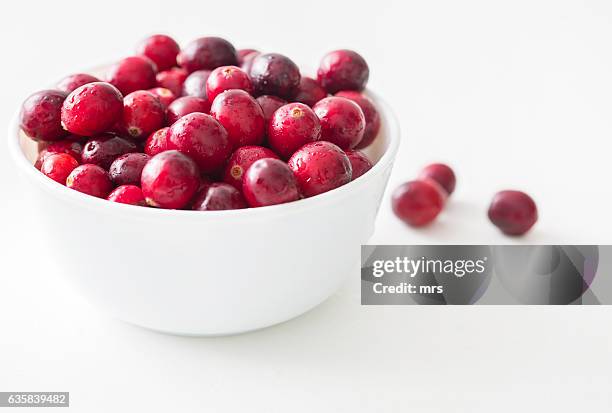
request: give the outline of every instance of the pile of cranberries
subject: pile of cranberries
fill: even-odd
[[[86,194],[125,204],[171,209],[218,210],[265,206],[289,202],[327,192],[358,178],[372,167],[370,160],[359,150],[371,144],[380,130],[380,116],[373,102],[362,93],[369,78],[369,67],[361,55],[349,50],[336,50],[323,57],[315,79],[301,75],[298,66],[286,56],[275,53],[263,53],[250,49],[236,50],[232,44],[218,37],[205,37],[194,40],[181,49],[175,40],[165,35],[155,35],[146,39],[137,47],[135,55],[123,59],[111,66],[103,79],[80,73],[63,78],[53,90],[44,90],[29,96],[23,104],[20,121],[23,132],[40,144],[36,166],[44,175],[68,187]]]
[[[392,195],[392,208],[397,217],[410,226],[419,227],[424,226],[434,221],[442,210],[449,196],[454,192],[456,184],[456,177],[454,172],[448,165],[437,163],[425,167],[419,174],[417,179],[403,184],[396,188]],[[514,190],[507,190],[496,193],[489,207],[488,216],[491,222],[500,229],[504,234],[517,236],[525,234],[536,223],[538,216],[536,204],[531,197],[523,192]]]

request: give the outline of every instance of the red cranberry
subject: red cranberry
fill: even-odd
[[[373,164],[367,157],[364,153],[356,150],[346,150],[345,152],[351,164],[352,168],[352,180],[354,180],[361,176],[372,168]]]
[[[229,159],[225,167],[223,181],[229,184],[240,190],[242,189],[242,178],[245,171],[256,161],[260,159],[269,158],[279,159],[278,157],[274,152],[267,148],[260,146],[244,146],[235,150]]]
[[[132,56],[123,59],[111,66],[107,74],[107,81],[112,84],[120,90],[122,94],[126,95],[134,91],[152,88],[156,85],[156,74],[157,70],[155,65],[149,58],[142,56]]]
[[[341,90],[355,90],[360,91],[364,89],[368,80],[369,74],[369,69],[365,60],[356,52],[349,50],[337,50],[329,53],[324,56],[317,72],[317,80],[328,92],[333,94]]]
[[[215,172],[221,168],[230,154],[232,149],[227,133],[223,126],[216,120],[212,116],[201,113],[191,113],[181,118],[170,127],[167,138],[169,148],[178,150],[190,156],[197,164],[202,172],[206,174]]]
[[[319,118],[321,123],[321,138],[337,145],[343,149],[350,149],[355,147],[362,140],[366,126],[364,114],[356,103],[345,98],[337,97],[329,97],[320,101],[314,105],[313,110]]]
[[[452,169],[448,166],[444,164],[438,163],[429,165],[423,169],[419,175],[419,179],[430,179],[436,182],[446,191],[448,195],[452,194],[455,188],[456,182],[456,178],[454,173]]]
[[[241,63],[240,64],[240,68],[247,73],[251,73],[250,72],[252,65],[254,59],[261,54],[260,52],[256,51],[255,51],[244,56]]]
[[[287,159],[297,150],[305,144],[319,140],[321,137],[321,126],[318,118],[311,108],[302,103],[290,103],[278,109],[273,115],[268,125],[268,143],[271,148],[283,158]]]
[[[82,156],[82,163],[98,165],[105,169],[108,169],[114,160],[118,157],[124,154],[137,151],[137,146],[132,142],[118,136],[110,134],[104,134],[89,139],[83,148],[81,158]]]
[[[151,158],[142,171],[141,183],[141,187],[147,203],[152,206],[161,208],[172,209],[180,209],[187,205],[197,190],[199,185],[199,172],[196,164],[192,159],[178,151],[170,150],[161,153]]]
[[[137,49],[137,53],[145,56],[155,63],[159,71],[167,70],[176,65],[176,60],[177,56],[180,51],[180,48],[176,41],[167,35],[157,34],[148,37],[141,42]]]
[[[223,183],[212,183],[206,187],[206,188],[193,205],[192,209],[200,211],[221,210],[242,209],[247,207],[244,199],[241,193],[237,189],[230,185]]]
[[[156,96],[159,100],[164,110],[165,111],[170,104],[177,98],[174,93],[168,89],[160,87],[156,87],[148,90],[148,91]]]
[[[267,125],[272,117],[275,111],[282,106],[286,105],[288,102],[285,100],[275,96],[269,95],[262,95],[256,99],[263,111],[264,115],[264,119]]]
[[[444,206],[445,200],[445,194],[442,188],[434,182],[429,180],[418,180],[405,183],[396,188],[392,195],[392,208],[397,217],[409,225],[417,227],[426,225],[433,221],[438,215]]]
[[[24,102],[20,114],[20,126],[26,135],[35,140],[52,141],[59,140],[66,136],[67,132],[62,128],[61,119],[61,114],[62,106],[67,96],[65,92],[54,90],[45,90],[36,93],[27,98]]]
[[[240,89],[252,94],[252,84],[248,75],[239,68],[235,66],[222,66],[213,70],[207,80],[206,85],[206,89],[208,100],[212,102],[221,92],[232,89]]]
[[[295,175],[303,195],[309,197],[326,192],[341,186],[351,181],[352,170],[350,161],[344,152],[337,146],[329,142],[321,141],[307,144],[295,152],[287,163]]]
[[[89,195],[101,198],[106,198],[113,188],[112,183],[106,171],[98,165],[89,164],[85,164],[77,167],[72,171],[66,180],[66,186],[70,188]]]
[[[70,93],[79,87],[89,83],[97,82],[101,81],[92,75],[81,73],[70,75],[64,78],[57,83],[56,88],[61,91],[68,93]]]
[[[193,72],[188,76],[183,85],[183,89],[182,94],[185,96],[193,96],[205,99],[207,99],[206,86],[207,80],[211,73],[211,70],[200,70]]]
[[[206,176],[202,175],[200,178],[199,186],[195,194],[189,202],[183,209],[193,209],[194,205],[202,199],[205,195],[208,188],[213,182]]]
[[[322,99],[327,97],[327,92],[313,79],[308,77],[302,76],[300,82],[298,90],[294,98],[295,101],[303,103],[309,106],[312,106]]]
[[[215,98],[210,109],[210,114],[224,127],[227,132],[229,140],[234,148],[247,145],[257,145],[263,142],[265,131],[265,122],[263,112],[260,106],[250,94],[243,90],[233,89],[222,93]]]
[[[38,153],[37,158],[34,164],[35,168],[39,170],[40,170],[42,164],[46,158],[53,154],[47,153],[46,149],[41,149]]]
[[[145,142],[144,151],[148,156],[154,156],[160,153],[169,149],[167,139],[169,127],[164,128],[160,129],[150,135]]]
[[[259,95],[268,94],[277,96],[288,99],[292,98],[298,89],[301,77],[298,66],[290,59],[280,54],[273,53],[257,55],[252,62],[249,74],[253,83],[255,93]]]
[[[92,136],[107,131],[112,127],[122,118],[123,112],[123,97],[117,88],[108,83],[102,82],[94,82],[82,86],[74,90],[66,99],[62,107],[61,116],[62,123],[65,129],[77,135],[86,136]]]
[[[342,91],[335,94],[335,96],[342,97],[349,99],[356,103],[363,111],[366,123],[363,138],[356,147],[358,149],[362,149],[370,145],[374,140],[378,134],[381,126],[381,121],[379,113],[371,99],[359,92],[355,91]]]
[[[244,63],[245,59],[247,56],[255,53],[259,53],[257,50],[253,49],[241,49],[237,50],[237,55],[238,65],[240,66]]]
[[[536,205],[532,198],[524,192],[512,190],[505,190],[497,193],[494,197],[490,205],[488,212],[489,220],[504,233],[508,235],[522,235],[531,229],[538,219],[538,214]]]
[[[150,158],[147,154],[135,152],[137,153],[127,153],[115,159],[112,163],[109,169],[109,175],[114,184],[118,186],[123,185],[140,185],[142,170]]]
[[[187,71],[181,68],[174,68],[157,73],[156,78],[157,86],[162,87],[168,89],[176,96],[180,96],[182,93],[183,85],[188,75]]]
[[[180,66],[191,72],[198,70],[205,69],[211,70],[221,66],[230,65],[234,65],[238,64],[236,51],[233,45],[224,39],[216,37],[202,37],[191,42],[181,51],[177,57],[177,61]]]
[[[168,124],[172,125],[172,124],[185,115],[196,112],[209,114],[210,108],[210,103],[204,99],[192,96],[186,96],[174,100],[168,107],[166,113]]]
[[[107,200],[114,202],[138,206],[146,206],[146,202],[142,191],[140,187],[133,185],[122,185],[115,189],[108,195]]]
[[[74,169],[79,165],[78,161],[71,156],[65,153],[56,153],[46,157],[41,166],[41,172],[48,177],[65,186],[67,178]]]
[[[65,139],[65,140],[54,142],[50,144],[44,149],[39,153],[35,166],[39,169],[46,158],[51,155],[56,154],[64,153],[69,155],[80,163],[81,161],[81,154],[83,146],[78,140],[72,139]]]
[[[162,127],[165,122],[165,111],[159,99],[152,93],[145,91],[138,91],[128,94],[124,99],[123,122],[123,127],[131,137],[141,139],[146,137],[151,133]]]
[[[243,180],[243,188],[244,196],[248,204],[252,207],[258,207],[285,203],[295,201],[300,198],[300,194],[295,176],[286,164],[282,160],[268,158],[255,161],[248,169],[244,175]]]

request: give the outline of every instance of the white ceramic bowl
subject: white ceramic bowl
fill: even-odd
[[[254,209],[204,212],[145,208],[113,203],[71,190],[42,175],[33,165],[38,145],[20,132],[16,115],[9,130],[9,145],[14,161],[25,178],[47,227],[40,236],[50,238],[49,245],[64,272],[92,302],[121,320],[154,330],[175,334],[204,336],[240,333],[273,325],[295,317],[311,309],[333,294],[349,273],[357,277],[361,246],[372,234],[376,217],[398,148],[400,137],[397,123],[389,107],[380,99],[370,93],[382,115],[382,129],[375,143],[365,151],[376,164],[371,170],[351,183],[321,195],[291,203]]]

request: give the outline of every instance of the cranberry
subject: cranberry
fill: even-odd
[[[359,151],[355,150],[346,150],[345,152],[351,164],[352,168],[352,180],[354,180],[361,176],[372,168],[373,164],[367,157],[366,155]]]
[[[278,109],[273,115],[268,125],[268,142],[270,147],[284,159],[288,159],[294,152],[305,144],[319,140],[321,137],[321,126],[318,118],[311,108],[302,103],[290,103]]]
[[[368,80],[369,74],[369,69],[365,60],[356,52],[349,50],[337,50],[329,53],[324,56],[317,72],[317,80],[328,92],[333,94],[341,90],[355,90],[360,91],[364,89]]]
[[[298,89],[301,77],[298,66],[292,60],[280,54],[273,53],[257,55],[253,61],[249,72],[256,95],[270,94],[288,99],[292,98]]]
[[[89,83],[97,82],[101,81],[92,75],[81,73],[70,75],[64,78],[57,83],[56,88],[61,91],[68,93],[70,93],[79,87]]]
[[[350,182],[352,173],[351,164],[346,154],[337,146],[329,142],[322,141],[307,144],[295,152],[289,160],[288,164],[296,177],[303,195],[309,197],[329,191]]]
[[[186,96],[174,100],[168,107],[166,113],[168,124],[172,124],[185,115],[196,112],[203,113],[209,113],[210,109],[210,103],[205,99],[192,96]]]
[[[109,169],[109,175],[114,184],[118,186],[123,185],[140,185],[141,176],[143,168],[150,158],[151,157],[145,153],[128,153],[120,156],[113,161]]]
[[[200,178],[200,182],[198,190],[197,194],[198,193],[199,194],[203,193],[203,192],[207,187],[213,183],[206,175],[201,175]]]
[[[65,186],[67,178],[74,169],[79,165],[78,161],[68,154],[64,153],[56,153],[46,157],[41,166],[41,172],[48,177]]]
[[[206,176],[202,175],[200,178],[199,184],[195,194],[192,198],[184,208],[185,209],[194,209],[194,205],[198,202],[202,200],[205,195],[208,188],[213,182]]]
[[[176,149],[188,155],[196,162],[202,172],[206,174],[214,172],[221,168],[230,154],[232,149],[227,133],[223,126],[216,120],[212,116],[201,113],[191,113],[181,118],[170,127],[167,138],[169,149]]]
[[[405,183],[396,188],[392,195],[392,208],[397,217],[409,225],[417,227],[426,225],[433,221],[438,215],[444,206],[445,200],[445,195],[444,191],[439,185],[432,181],[428,180],[417,180]]]
[[[260,106],[252,96],[244,90],[232,89],[219,94],[214,100],[209,113],[224,127],[227,132],[229,140],[234,148],[246,145],[257,145],[263,142],[265,131],[265,123],[263,111]]]
[[[151,93],[146,91],[138,91],[128,94],[124,99],[123,122],[123,127],[131,137],[141,139],[146,137],[151,133],[162,127],[165,122],[165,111],[158,97]]]
[[[140,187],[133,185],[122,185],[115,189],[108,195],[107,200],[114,202],[138,206],[146,206],[146,202],[142,191]]]
[[[300,82],[298,90],[294,98],[295,101],[303,103],[309,106],[312,106],[322,99],[327,97],[327,92],[313,79],[308,77],[302,76]]]
[[[363,138],[356,147],[358,149],[362,149],[370,145],[374,140],[378,134],[381,126],[381,121],[379,113],[371,99],[359,92],[355,91],[342,91],[335,94],[335,96],[347,98],[355,102],[363,111],[366,123]]]
[[[192,209],[200,211],[217,210],[221,210],[242,209],[247,207],[244,199],[241,193],[237,189],[230,185],[223,183],[214,183],[207,186],[203,192],[198,198],[192,207]]]
[[[168,150],[167,135],[168,135],[169,127],[164,128],[160,129],[150,135],[145,142],[144,151],[148,156],[154,156],[164,151]]]
[[[34,165],[36,169],[40,170],[42,164],[46,158],[50,155],[52,155],[51,153],[47,153],[46,149],[39,149],[39,151],[35,162]]]
[[[238,62],[235,47],[225,39],[214,37],[203,37],[190,42],[179,54],[177,58],[178,65],[190,72],[203,69],[211,70],[220,66],[231,65],[236,65]]]
[[[237,50],[237,55],[238,65],[240,66],[244,63],[245,59],[247,56],[255,53],[259,53],[257,50],[253,49],[241,49]]]
[[[234,66],[222,66],[213,70],[207,80],[206,85],[206,91],[208,100],[212,102],[221,92],[231,89],[240,89],[252,94],[252,84],[248,75],[238,67]]]
[[[77,135],[86,136],[92,136],[106,131],[112,127],[122,118],[123,112],[123,97],[117,88],[108,83],[102,82],[94,82],[82,86],[74,90],[66,99],[62,107],[61,116],[62,123],[65,129]]]
[[[60,141],[54,142],[50,144],[44,149],[39,153],[35,166],[39,169],[46,158],[51,155],[56,154],[64,153],[69,155],[79,162],[81,162],[81,154],[83,146],[79,141],[72,138],[73,139],[67,139]]]
[[[98,165],[88,164],[84,164],[75,168],[66,179],[66,186],[70,188],[89,195],[101,198],[106,198],[113,188],[112,183],[106,171]]]
[[[118,157],[124,154],[137,151],[137,146],[132,142],[118,136],[110,134],[102,134],[88,140],[83,149],[82,154],[82,162],[88,164],[93,164],[98,165],[105,169],[108,169],[114,160]]]
[[[176,96],[180,96],[182,93],[183,85],[188,75],[187,71],[181,68],[174,68],[157,73],[156,78],[157,86],[162,87],[168,89]]]
[[[197,190],[199,185],[199,172],[196,164],[192,159],[178,151],[170,150],[161,153],[151,158],[142,171],[141,183],[141,187],[147,203],[152,206],[161,208],[172,209],[180,209],[187,205]]]
[[[263,111],[264,115],[264,119],[267,125],[272,117],[275,111],[282,106],[286,105],[288,102],[285,100],[275,96],[269,95],[262,95],[256,99]]]
[[[446,191],[448,195],[452,194],[455,188],[456,182],[456,178],[454,173],[452,169],[448,166],[444,164],[438,163],[429,165],[423,169],[419,175],[419,179],[430,179],[436,182]]]
[[[508,235],[522,235],[528,231],[536,222],[538,218],[538,214],[536,205],[532,198],[524,192],[512,190],[505,190],[497,193],[494,197],[490,205],[488,212],[489,220],[504,233]]]
[[[148,90],[148,91],[156,96],[159,100],[164,110],[165,111],[170,104],[177,98],[174,93],[168,89],[160,87],[156,87]]]
[[[111,66],[107,74],[107,81],[115,86],[120,90],[122,94],[126,95],[134,91],[152,88],[156,85],[156,74],[157,70],[155,65],[149,58],[142,56],[132,56],[123,59]]]
[[[278,157],[274,152],[267,148],[260,146],[244,146],[235,150],[229,159],[225,167],[223,179],[226,183],[233,185],[237,189],[242,189],[242,178],[245,171],[256,161],[260,159],[269,158],[279,159]]]
[[[242,62],[240,64],[240,68],[247,73],[250,73],[250,68],[251,70],[253,60],[262,53],[256,51],[251,53],[247,54],[242,58]]]
[[[30,96],[24,101],[20,114],[20,126],[26,135],[35,140],[52,141],[60,140],[66,136],[67,132],[62,128],[61,119],[61,114],[62,106],[67,96],[65,92],[54,90],[45,90],[36,93]]]
[[[193,96],[205,99],[207,99],[206,86],[207,80],[211,73],[211,70],[200,70],[193,72],[188,76],[183,85],[183,89],[182,94],[185,96]]]
[[[145,56],[155,63],[159,71],[167,70],[176,65],[176,60],[177,56],[180,51],[180,48],[176,41],[167,35],[157,34],[148,37],[141,42],[137,49],[137,53]]]
[[[285,203],[295,201],[300,198],[300,194],[295,176],[286,164],[282,160],[268,158],[258,160],[251,165],[243,176],[243,188],[244,196],[248,204],[252,207],[258,207]]]
[[[365,118],[363,112],[355,102],[341,97],[328,97],[320,101],[314,105],[313,110],[319,118],[321,123],[321,138],[337,145],[343,149],[350,149],[355,147],[362,140],[365,129]]]

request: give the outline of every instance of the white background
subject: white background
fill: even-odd
[[[47,87],[62,76],[130,54],[137,40],[154,31],[168,32],[183,42],[201,35],[222,35],[238,46],[285,53],[304,65],[315,66],[325,51],[342,47],[355,48],[368,59],[371,70],[370,87],[386,98],[401,122],[403,140],[390,187],[410,178],[429,161],[446,161],[455,167],[459,180],[457,191],[440,220],[424,231],[405,228],[390,213],[387,196],[372,243],[611,243],[610,153],[612,134],[612,3],[608,1],[414,1],[404,2],[260,1],[151,1],[3,2],[0,6],[0,125],[4,128],[21,101],[33,91]],[[252,334],[216,339],[191,339],[160,335],[116,322],[95,311],[65,284],[46,247],[55,240],[39,232],[24,188],[15,173],[3,142],[0,151],[0,391],[70,391],[72,411],[223,412],[339,412],[444,411],[477,412],[570,411],[609,412],[612,407],[612,312],[611,308],[499,307],[400,307],[368,308],[359,306],[358,274],[334,297],[315,310],[289,323]],[[521,239],[505,239],[485,218],[486,207],[493,193],[506,187],[530,191],[540,206],[541,219],[532,233]],[[110,257],[100,257],[92,250],[92,265],[119,265]],[[97,235],[84,228],[82,242]]]

